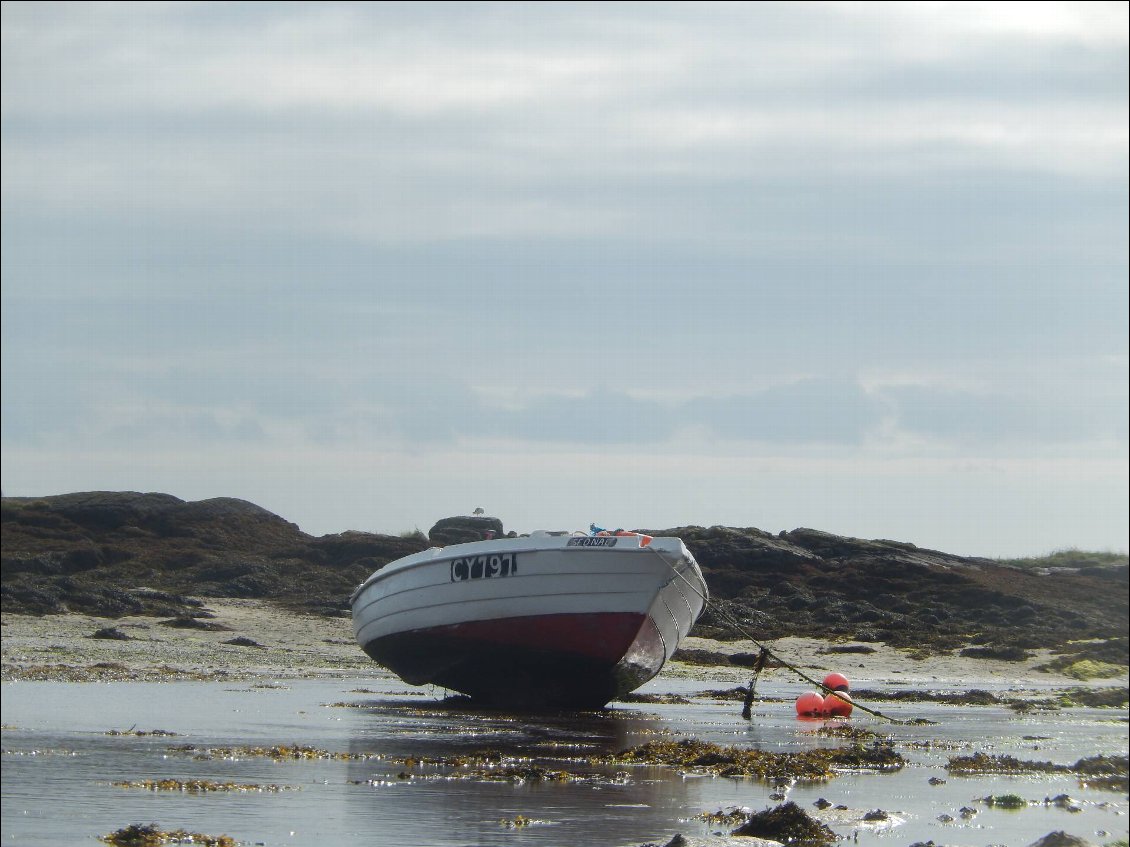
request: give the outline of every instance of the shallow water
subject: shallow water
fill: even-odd
[[[781,752],[845,743],[812,734],[821,723],[796,719],[791,705],[802,687],[762,680],[752,723],[740,718],[741,704],[697,696],[690,705],[617,705],[601,712],[522,715],[472,709],[441,701],[441,690],[407,688],[395,678],[296,680],[270,686],[223,683],[5,683],[3,687],[2,839],[4,844],[51,845],[97,844],[96,838],[136,822],[232,837],[251,845],[426,845],[430,847],[666,843],[676,832],[703,837],[733,828],[703,823],[696,815],[737,805],[757,811],[776,805],[775,790],[812,812],[819,797],[850,810],[821,815],[837,833],[861,845],[907,845],[924,840],[953,845],[1025,845],[1059,829],[1101,844],[1128,838],[1127,795],[1082,788],[1071,774],[955,778],[943,769],[950,756],[981,752],[1070,765],[1084,756],[1127,754],[1126,711],[1080,708],[1022,715],[1002,707],[964,707],[930,703],[875,703],[892,718],[929,718],[936,725],[895,726],[857,712],[852,724],[892,736],[909,765],[900,772],[852,774],[784,789],[756,780],[686,775],[669,768],[591,765],[587,759],[672,734]],[[445,758],[489,749],[529,758],[542,767],[590,774],[582,782],[511,782],[466,777],[468,768],[422,765],[406,768],[402,758]],[[255,756],[201,759],[170,749],[191,744],[198,748],[300,745],[367,758],[278,762]],[[114,787],[113,782],[160,778],[282,785],[294,789],[275,793],[171,793]],[[658,679],[643,689],[697,695],[707,688],[728,688],[692,680]],[[1014,793],[1035,803],[1017,812],[987,808],[977,797]],[[1082,810],[1073,813],[1041,801],[1068,793]],[[860,818],[875,808],[893,816],[887,824],[863,824]],[[176,737],[105,734],[129,730],[176,732]],[[962,806],[979,810],[970,820],[960,818]],[[522,815],[531,825],[507,825]]]

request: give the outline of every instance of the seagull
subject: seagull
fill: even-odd
[[[480,507],[476,507],[473,512],[473,516],[479,516],[485,514],[484,509]]]

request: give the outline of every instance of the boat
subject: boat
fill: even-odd
[[[636,689],[658,674],[703,611],[709,594],[698,564],[680,538],[595,530],[589,534],[548,531],[431,548],[384,565],[356,589],[351,598],[353,626],[358,643],[370,657],[411,685],[433,685],[469,696],[474,701],[513,708],[599,708]]]

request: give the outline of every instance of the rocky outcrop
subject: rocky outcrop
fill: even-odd
[[[774,535],[755,528],[685,526],[644,532],[682,537],[702,567],[713,599],[694,634],[723,638],[805,635],[928,649],[980,649],[985,656],[1022,656],[1035,647],[1053,648],[1078,639],[1106,639],[1092,660],[1126,664],[1127,566],[1020,570],[988,559],[959,557],[897,541],[848,538],[804,527]],[[76,611],[109,617],[140,613],[171,617],[200,614],[199,596],[264,598],[292,607],[327,614],[346,614],[352,589],[384,564],[428,547],[504,535],[500,519],[483,516],[450,517],[438,521],[425,538],[421,532],[402,537],[354,531],[316,537],[257,505],[229,497],[187,502],[169,495],[131,492],[88,492],[40,498],[4,498],[0,510],[3,547],[0,590],[3,611],[39,614]]]
[[[771,535],[755,528],[686,526],[645,532],[682,537],[702,568],[714,600],[696,627],[695,634],[725,639],[746,637],[769,638],[797,635],[883,642],[898,646],[953,650],[972,643],[992,648],[990,654],[1023,656],[1027,650],[1060,645],[1074,639],[1114,637],[1124,631],[1128,605],[1125,591],[1113,589],[1125,576],[1126,567],[1084,569],[1047,575],[1006,566],[986,558],[962,557],[901,542],[850,538],[805,528]],[[1116,644],[1125,665],[1125,642]]]
[[[353,532],[315,538],[301,532],[296,525],[252,503],[230,497],[187,502],[168,495],[131,492],[88,492],[40,498],[4,498],[2,506],[2,575],[0,595],[3,611],[39,614],[76,611],[112,617],[128,614],[178,615],[196,612],[188,596],[262,597],[314,611],[339,615],[348,608],[348,597],[357,584],[386,563],[427,547],[426,540]]]
[[[440,519],[429,531],[428,536],[432,543],[441,546],[478,541],[493,537],[501,537],[503,533],[503,522],[497,518],[482,516],[457,516]]]

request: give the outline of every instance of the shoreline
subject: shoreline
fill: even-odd
[[[218,629],[177,628],[155,617],[133,616],[111,619],[73,613],[39,616],[8,614],[3,615],[0,682],[27,680],[85,682],[92,681],[253,680],[319,678],[359,678],[392,675],[365,656],[354,640],[349,617],[331,618],[286,610],[262,600],[204,598],[204,610],[212,616],[200,619],[200,624]],[[1035,670],[1051,658],[1051,651],[1037,651],[1031,658],[1018,662],[958,656],[956,651],[922,656],[877,642],[866,645],[873,653],[836,652],[845,643],[797,636],[764,641],[774,653],[813,677],[835,670],[869,685],[977,688],[984,684],[1039,688],[1100,688],[1128,684],[1129,675],[1084,681],[1066,675]],[[663,680],[700,680],[705,685],[746,685],[750,672],[745,668],[727,665],[701,665],[674,660],[647,687],[662,687]],[[691,636],[681,645],[683,650],[704,650],[722,654],[755,652],[759,646],[750,641],[725,642]],[[113,627],[130,640],[91,637],[96,631]],[[788,674],[785,668],[768,673]]]

